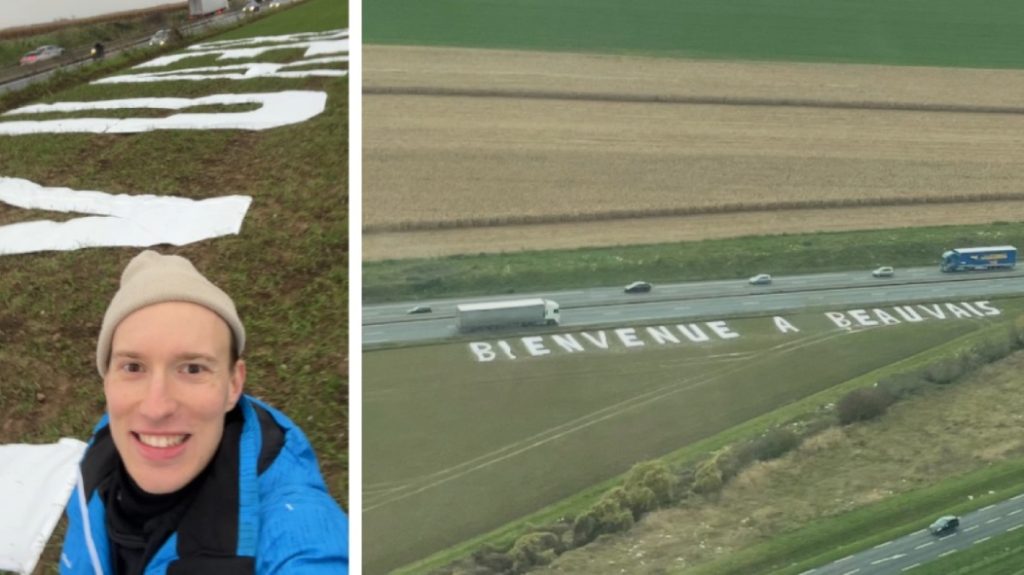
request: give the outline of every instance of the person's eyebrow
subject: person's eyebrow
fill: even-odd
[[[180,354],[174,358],[179,361],[202,360],[213,363],[217,363],[217,358],[214,356],[206,354],[192,352],[194,353],[188,353]]]
[[[120,350],[112,353],[111,358],[141,359],[143,357],[141,353],[136,352],[132,351],[124,351]]]

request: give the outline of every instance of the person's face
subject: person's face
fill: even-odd
[[[224,415],[234,407],[242,391],[245,378],[245,364],[240,360],[231,366],[231,330],[218,315],[205,307],[185,302],[165,302],[139,309],[126,317],[115,329],[112,340],[111,357],[104,380],[111,436],[128,472],[141,489],[153,494],[171,493],[185,486],[205,468],[215,453],[223,433]]]

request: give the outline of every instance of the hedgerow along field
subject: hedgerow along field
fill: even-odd
[[[611,351],[476,363],[467,342],[364,352],[364,563],[369,574],[387,572],[498,528],[622,473],[636,462],[663,455],[805,397],[929,349],[991,322],[987,321],[932,322],[850,333],[837,329],[820,314],[803,313],[789,319],[806,329],[798,334],[777,334],[769,317],[729,321],[742,338],[712,343]],[[1021,303],[1001,302],[1009,317]],[[408,571],[425,572],[426,565]]]
[[[955,384],[934,385],[896,403],[879,419],[842,427],[832,427],[807,439],[797,449],[780,458],[752,465],[728,483],[716,498],[690,497],[681,504],[646,516],[633,530],[584,550],[564,554],[548,568],[536,573],[590,574],[628,565],[637,560],[647,571],[704,575],[762,574],[795,575],[924,528],[939,515],[963,514],[1024,492],[1023,462],[1019,456],[1023,443],[1016,431],[1020,417],[1021,364],[1024,358],[1019,352],[975,371]],[[999,334],[979,331],[925,354],[932,360],[964,352],[983,339]],[[1019,522],[1017,516],[1003,516],[1004,528]],[[870,385],[873,377],[861,378],[859,385]],[[934,562],[938,568],[955,556]]]
[[[115,193],[171,195],[197,199],[234,194],[254,197],[240,235],[208,240],[180,248],[157,246],[158,251],[185,255],[234,298],[249,335],[245,356],[248,366],[247,391],[282,409],[302,427],[312,441],[332,495],[347,507],[347,214],[347,78],[312,78],[295,80],[275,79],[83,86],[46,95],[45,102],[152,96],[183,96],[306,89],[328,92],[326,111],[304,123],[262,132],[220,131],[162,131],[125,135],[55,134],[0,137],[0,174],[46,185]],[[0,257],[0,286],[4,312],[0,321],[0,401],[0,443],[49,443],[66,436],[86,439],[104,410],[102,384],[94,368],[95,342],[103,312],[117,288],[121,270],[139,248],[94,248],[71,252],[50,252]],[[347,5],[333,0],[309,0],[230,33],[232,37],[324,31],[347,27]],[[30,217],[0,203],[0,223],[47,218],[55,214],[33,211]],[[47,554],[55,571],[61,536],[51,538]]]

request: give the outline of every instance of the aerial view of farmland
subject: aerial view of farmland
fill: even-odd
[[[1016,510],[999,507],[1024,491],[1024,441],[1016,439],[1024,278],[1014,265],[1024,234],[1024,105],[1024,59],[1016,49],[1024,8],[1010,2],[755,2],[582,0],[420,3],[389,0],[365,6],[363,228],[364,565],[368,573],[848,573],[995,573],[1024,554]],[[937,517],[957,516],[959,539],[925,530]]]

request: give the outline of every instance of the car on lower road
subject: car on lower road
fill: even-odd
[[[155,32],[148,42],[149,46],[163,46],[172,41],[174,34],[171,29],[162,29]]]
[[[63,47],[52,45],[43,45],[25,54],[20,60],[20,65],[30,65],[42,61],[59,57],[65,52]]]
[[[882,266],[872,271],[872,276],[878,278],[893,277],[895,272],[893,267],[889,266]]]
[[[770,285],[772,282],[772,276],[769,274],[762,273],[751,277],[748,281],[750,285]]]
[[[651,283],[643,281],[635,281],[624,287],[624,293],[647,293],[651,291],[653,287]]]
[[[939,518],[932,523],[929,527],[929,532],[934,535],[939,536],[951,533],[958,529],[960,522],[959,516],[951,515],[947,515]]]
[[[417,305],[407,310],[406,314],[423,314],[432,312],[432,307],[425,305]]]

